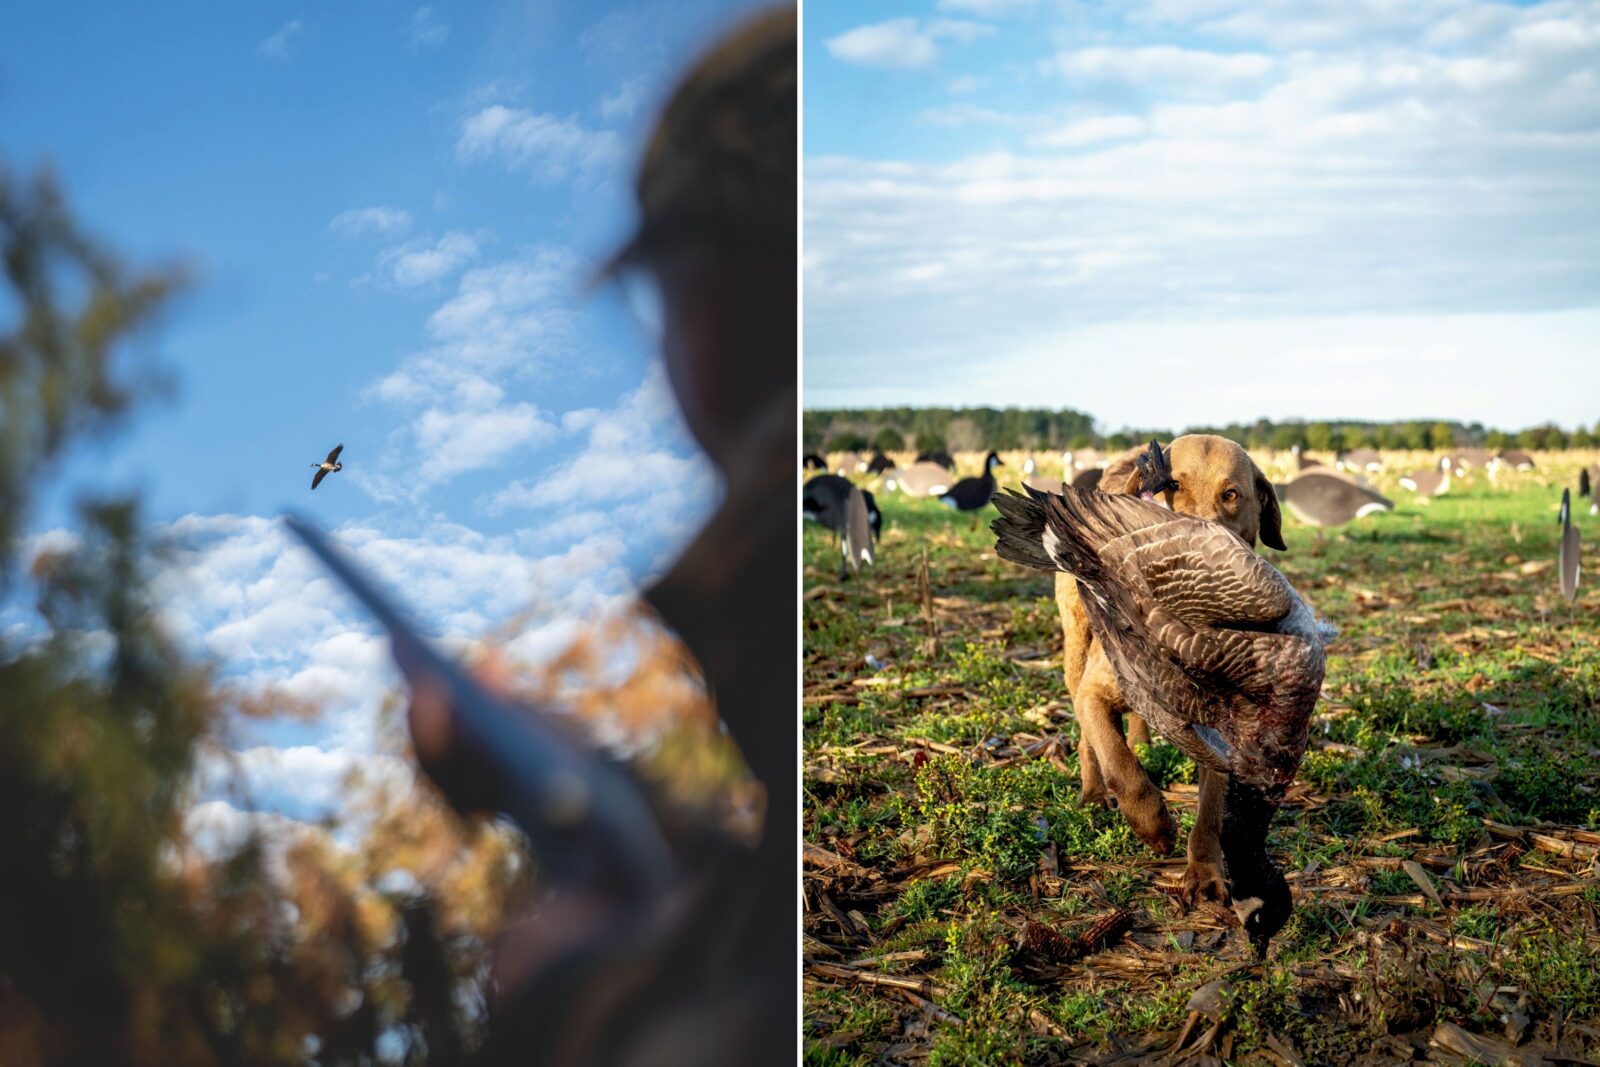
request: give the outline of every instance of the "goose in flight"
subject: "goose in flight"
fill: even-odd
[[[318,469],[310,486],[314,491],[328,473],[342,471],[342,463],[337,460],[343,448],[342,442],[331,450],[323,462],[311,464]]]

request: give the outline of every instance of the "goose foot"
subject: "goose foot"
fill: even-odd
[[[1218,862],[1190,858],[1183,879],[1180,896],[1186,907],[1192,907],[1203,901],[1211,901],[1221,904],[1227,904],[1229,897],[1226,880],[1221,866]]]

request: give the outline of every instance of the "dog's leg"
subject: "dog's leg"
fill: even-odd
[[[1092,664],[1082,681],[1075,703],[1084,744],[1092,749],[1107,793],[1124,815],[1137,836],[1160,856],[1169,854],[1176,840],[1177,827],[1160,792],[1150,780],[1122,736],[1119,720],[1122,711],[1113,684],[1101,675],[1103,664]]]
[[[1106,789],[1100,766],[1094,748],[1087,739],[1082,716],[1078,714],[1079,730],[1078,754],[1080,765],[1081,782],[1080,803],[1086,806],[1093,805],[1104,807],[1111,807],[1111,798]]]
[[[1226,904],[1228,897],[1220,841],[1223,802],[1226,784],[1225,776],[1202,765],[1199,769],[1199,790],[1197,818],[1188,838],[1187,863],[1182,886],[1182,898],[1190,906],[1204,899]]]
[[[1151,744],[1151,735],[1148,725],[1140,714],[1129,712],[1126,718],[1126,738],[1129,749],[1137,753],[1138,746],[1143,745],[1147,747]]]

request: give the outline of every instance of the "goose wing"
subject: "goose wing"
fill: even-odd
[[[342,442],[333,448],[328,454],[325,463],[336,463],[343,447]]]
[[[327,468],[323,467],[319,467],[314,475],[311,485],[311,489],[315,490],[324,478],[328,472]]]

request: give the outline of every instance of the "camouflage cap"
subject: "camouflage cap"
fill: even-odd
[[[797,165],[798,90],[796,8],[785,6],[767,10],[737,26],[694,65],[678,86],[657,123],[640,165],[635,187],[642,217],[638,232],[607,266],[610,270],[630,260],[646,259],[666,245],[697,239],[721,246],[794,249],[798,216]]]

